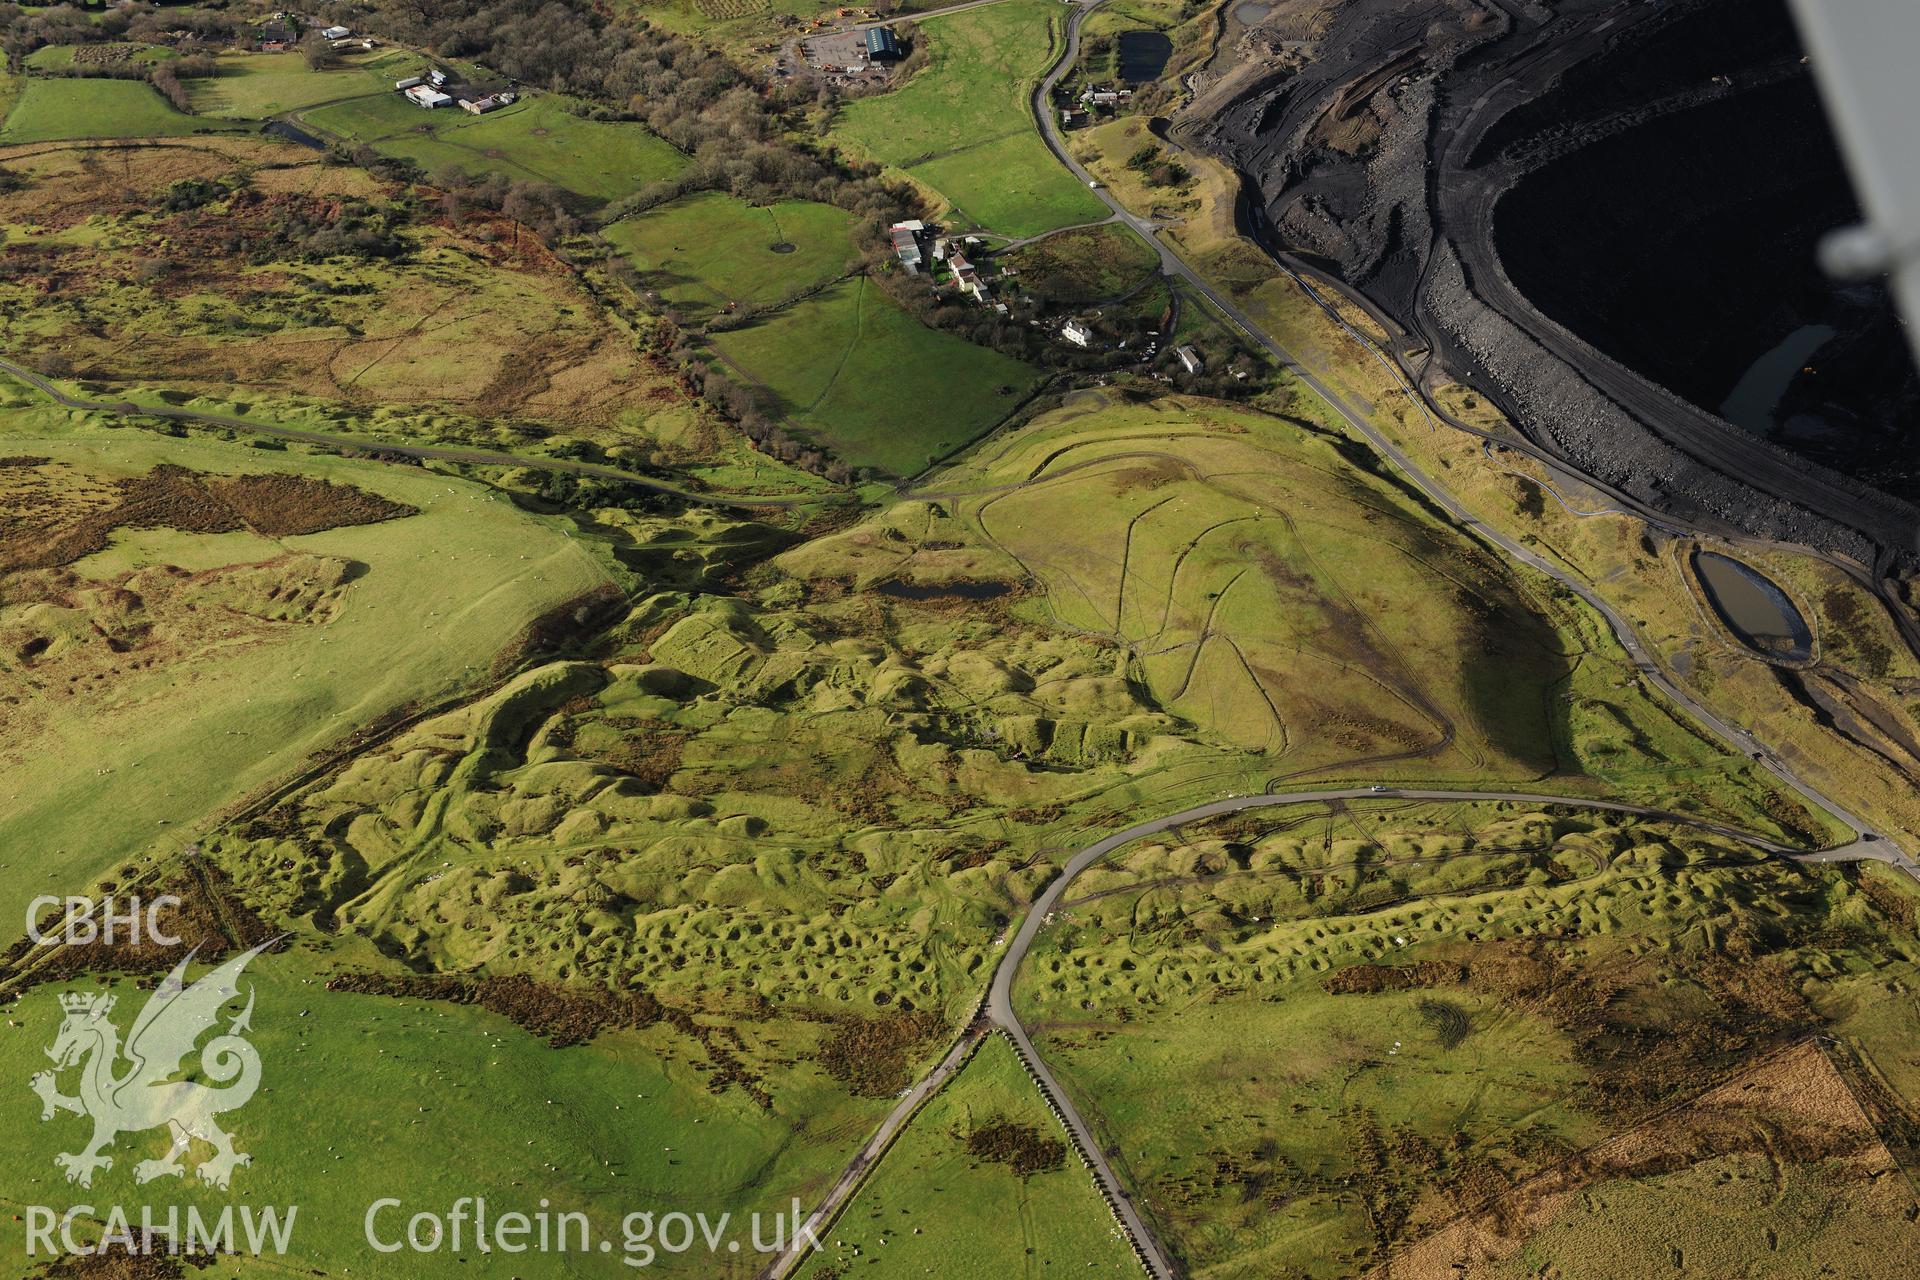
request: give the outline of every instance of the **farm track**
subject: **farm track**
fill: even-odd
[[[1386,635],[1372,625],[1354,601],[1309,552],[1292,514],[1222,481],[1236,473],[1208,474],[1184,456],[1165,450],[1124,450],[1066,465],[1048,475],[1047,470],[1086,444],[1068,443],[1052,451],[1020,481],[971,491],[986,498],[976,514],[982,534],[999,550],[1029,571],[1047,561],[1023,560],[986,526],[989,508],[1012,493],[1117,462],[1143,460],[1164,463],[1182,470],[1190,480],[1254,508],[1255,514],[1217,523],[1191,537],[1174,556],[1168,572],[1160,628],[1135,640],[1122,629],[1124,611],[1116,606],[1113,631],[1095,632],[1132,649],[1138,658],[1191,647],[1186,673],[1171,698],[1185,697],[1208,640],[1223,639],[1271,714],[1285,753],[1292,738],[1273,701],[1241,647],[1213,626],[1223,598],[1242,575],[1237,574],[1210,603],[1207,616],[1191,639],[1157,649],[1145,648],[1159,642],[1172,623],[1178,577],[1201,541],[1229,524],[1271,517],[1279,519],[1317,577],[1361,626],[1373,632],[1382,647],[1382,660],[1399,667],[1399,681],[1363,665],[1341,664],[1405,705],[1411,712],[1432,722],[1436,738],[1426,745],[1297,770],[1281,778],[1305,778],[1326,772],[1437,756],[1458,743],[1458,724],[1422,692],[1411,666]],[[1119,593],[1123,599],[1128,579],[1133,534],[1138,521],[1162,504],[1155,504],[1130,520],[1121,557]],[[1079,579],[1069,572],[1065,576],[1096,618],[1105,611]],[[916,497],[962,497],[966,495],[917,492]]]

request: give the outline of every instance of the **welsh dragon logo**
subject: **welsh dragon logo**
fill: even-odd
[[[79,1152],[54,1157],[70,1182],[89,1187],[96,1169],[111,1168],[114,1159],[105,1153],[120,1135],[167,1126],[173,1139],[165,1157],[141,1161],[134,1170],[137,1183],[185,1173],[181,1159],[195,1138],[214,1147],[214,1154],[194,1169],[201,1181],[225,1190],[236,1167],[250,1163],[215,1117],[246,1105],[260,1082],[260,1058],[244,1035],[250,1028],[254,994],[249,986],[246,1004],[198,1053],[199,1075],[213,1084],[179,1079],[182,1064],[205,1032],[215,1027],[226,1004],[238,995],[241,971],[269,942],[230,959],[188,986],[184,976],[192,951],[161,982],[136,1017],[124,1045],[110,1016],[116,1001],[112,994],[67,992],[59,998],[66,1017],[47,1054],[55,1066],[32,1077],[31,1087],[43,1102],[43,1122],[64,1110],[93,1120],[92,1140]],[[58,1092],[57,1075],[77,1066],[81,1068],[76,1097]]]

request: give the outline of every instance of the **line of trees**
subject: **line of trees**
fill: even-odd
[[[156,90],[177,110],[185,114],[193,114],[193,107],[186,80],[215,74],[217,69],[215,59],[208,54],[196,54],[166,60],[154,66],[148,78]]]
[[[236,44],[247,36],[250,26],[223,10],[192,7],[161,7],[143,2],[109,9],[95,17],[76,5],[66,4],[29,8],[11,3],[0,3],[0,46],[16,68],[31,52],[48,45],[81,45],[118,41],[127,41],[171,47],[186,52],[209,52]]]
[[[642,211],[693,190],[721,190],[758,202],[789,196],[834,204],[870,222],[876,234],[889,220],[920,211],[912,190],[882,181],[878,167],[849,165],[793,141],[788,114],[811,102],[810,89],[758,80],[716,50],[628,15],[615,22],[603,7],[574,0],[374,0],[371,11],[349,0],[335,0],[326,17],[427,49],[440,58],[473,60],[521,83],[584,99],[592,118],[638,121],[691,157],[688,169],[603,212],[607,220]]]

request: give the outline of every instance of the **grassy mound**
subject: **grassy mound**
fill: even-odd
[[[1631,663],[1585,614],[1540,584],[1519,578],[1394,480],[1366,453],[1330,431],[1204,402],[1172,399],[1140,404],[1091,396],[1046,417],[949,478],[953,488],[981,485],[982,496],[959,503],[970,524],[1044,584],[1051,610],[1063,625],[1106,637],[1127,652],[1127,670],[1165,707],[1235,748],[1265,753],[1280,779],[1346,776],[1369,766],[1395,778],[1580,778],[1573,786],[1648,795],[1680,787],[1704,811],[1769,811],[1772,821],[1814,830],[1817,820],[1761,783],[1746,763],[1653,699],[1631,677]]]

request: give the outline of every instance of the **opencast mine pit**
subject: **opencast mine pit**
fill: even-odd
[[[1814,250],[1822,234],[1859,219],[1853,196],[1784,0],[1683,0],[1625,7],[1607,0],[1457,0],[1441,6],[1404,0],[1300,0],[1244,10],[1195,87],[1205,108],[1175,123],[1176,134],[1243,174],[1245,228],[1277,256],[1336,275],[1407,331],[1403,351],[1416,371],[1428,360],[1487,393],[1535,441],[1634,500],[1709,527],[1812,545],[1869,563],[1881,556],[1912,558],[1920,529],[1920,469],[1913,461],[1920,384],[1889,298],[1878,286],[1838,286],[1820,275]]]

